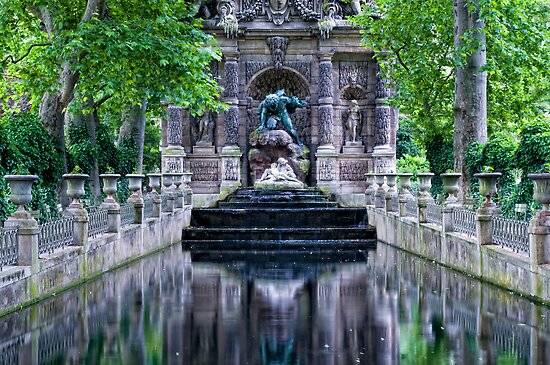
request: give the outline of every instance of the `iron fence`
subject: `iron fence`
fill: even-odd
[[[454,209],[452,214],[453,230],[456,232],[464,234],[475,237],[476,235],[476,214],[474,211],[466,209]]]
[[[88,237],[90,238],[94,238],[108,231],[108,210],[104,208],[100,207],[92,207],[88,209],[89,216],[89,220]]]
[[[73,217],[62,217],[62,218],[46,222],[40,225],[39,235],[38,236],[38,248],[39,254],[52,254],[55,250],[71,244],[73,242],[74,222]]]
[[[442,206],[435,204],[431,203],[427,205],[426,214],[426,218],[429,223],[439,224],[440,226],[442,223]]]
[[[406,212],[407,216],[414,217],[418,217],[418,208],[417,201],[413,198],[408,198],[405,204]]]
[[[510,249],[515,252],[529,256],[530,253],[529,248],[529,230],[528,232],[529,222],[503,218],[504,217],[494,217],[492,224],[492,233],[494,242],[499,245],[505,248]]]
[[[135,220],[135,210],[133,204],[129,203],[123,203],[125,204],[121,204],[121,224],[122,226],[126,225],[133,224]]]
[[[11,229],[0,228],[0,271],[3,266],[12,265],[16,265],[18,260],[18,232],[17,228],[9,228]]]

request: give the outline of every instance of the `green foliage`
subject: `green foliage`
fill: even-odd
[[[9,195],[7,186],[3,178],[4,174],[25,172],[39,176],[39,181],[33,186],[33,200],[30,208],[39,210],[42,216],[48,216],[57,214],[57,206],[56,191],[62,172],[62,163],[60,155],[36,114],[29,112],[17,114],[7,114],[0,119],[0,220],[4,220],[9,214],[13,208],[8,202]]]
[[[436,195],[442,193],[442,183],[439,175],[454,168],[453,147],[452,141],[441,135],[435,135],[426,141],[426,158],[429,162],[430,166],[430,171],[434,173],[435,175],[432,181],[432,192]]]
[[[396,154],[397,160],[406,155],[415,156],[419,156],[422,151],[421,146],[414,138],[414,130],[411,121],[408,119],[404,119],[400,122],[396,137]]]
[[[367,7],[364,13],[352,20],[364,29],[364,44],[373,50],[380,61],[383,74],[395,82],[397,92],[392,102],[416,124],[415,137],[427,145],[437,136],[449,137],[452,133],[455,66],[462,64],[474,46],[471,39],[464,39],[465,48],[455,51],[453,41],[453,2],[449,0],[377,0],[378,11]],[[550,88],[550,55],[548,17],[550,5],[546,0],[482,0],[481,5],[481,15],[485,23],[485,33],[487,38],[488,106],[488,119],[490,132],[503,130],[514,132],[518,127],[548,111]]]
[[[220,107],[218,100],[220,88],[209,72],[211,61],[220,57],[211,37],[200,30],[201,26],[200,20],[193,18],[194,11],[191,4],[185,1],[162,0],[145,2],[134,0],[123,0],[105,3],[106,9],[97,9],[89,19],[84,17],[88,1],[55,0],[46,2],[30,0],[0,0],[0,72],[5,76],[0,81],[0,100],[6,101],[11,94],[21,95],[25,93],[31,97],[34,105],[38,104],[44,92],[59,88],[58,78],[63,67],[67,67],[78,76],[75,99],[71,106],[75,110],[80,111],[89,107],[90,102],[108,98],[109,105],[120,110],[122,106],[139,104],[145,98],[152,104],[158,105],[162,99],[177,104],[196,112]]]
[[[407,154],[397,160],[397,171],[400,173],[413,173],[415,177],[419,172],[429,172],[429,163],[424,156],[412,156]]]

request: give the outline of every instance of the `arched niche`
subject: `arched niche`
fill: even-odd
[[[302,99],[305,99],[310,96],[308,83],[304,77],[297,72],[289,68],[276,69],[274,68],[268,68],[253,76],[248,87],[248,96],[257,101],[260,101],[264,99],[266,95],[271,94],[281,89],[284,89],[287,95],[296,96]]]
[[[341,91],[341,99],[346,100],[362,100],[367,98],[367,92],[365,88],[359,85],[346,85]]]

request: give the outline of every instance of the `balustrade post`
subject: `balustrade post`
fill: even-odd
[[[166,213],[172,213],[174,210],[174,199],[172,190],[174,173],[162,173],[162,180],[163,188],[162,193],[166,198],[166,204],[162,204],[162,211]]]
[[[183,187],[184,193],[184,204],[187,205],[192,205],[193,193],[192,189],[190,185],[192,178],[193,173],[189,172],[184,172],[183,175],[184,189]]]
[[[148,194],[151,198],[153,205],[153,209],[152,218],[159,218],[161,211],[161,204],[162,200],[159,193],[161,186],[161,173],[152,173],[148,174],[149,180],[149,187],[151,188],[151,192]]]
[[[493,235],[493,217],[498,214],[498,206],[492,201],[492,197],[497,193],[497,180],[503,174],[499,173],[480,173],[473,176],[479,179],[479,187],[480,195],[485,197],[485,200],[481,207],[476,211],[476,236],[480,245],[489,245],[494,244]]]
[[[427,214],[427,208],[429,203],[434,202],[430,192],[431,186],[431,181],[434,175],[433,173],[420,173],[416,176],[418,176],[420,183],[420,190],[419,195],[417,200],[418,210],[418,223],[428,223]]]
[[[542,209],[538,211],[530,221],[529,230],[530,235],[529,240],[530,258],[533,269],[538,265],[550,263],[549,257],[550,255],[550,173],[544,173],[542,174],[529,174],[528,177],[534,182],[534,198],[542,205]]]
[[[397,174],[393,173],[387,173],[385,175],[387,183],[388,188],[385,195],[385,208],[386,212],[397,212],[395,204],[398,199],[398,193],[396,188],[396,184]]]
[[[18,229],[17,233],[18,247],[17,265],[24,266],[31,266],[31,272],[34,273],[39,270],[38,245],[39,226],[37,222],[25,207],[32,199],[32,184],[39,178],[35,175],[7,175],[3,178],[8,182],[11,191],[10,198],[11,202],[17,206],[17,210],[3,223],[6,229],[14,228]]]
[[[182,185],[183,183],[183,173],[177,172],[176,172],[174,176],[173,182],[174,184],[174,208],[177,209],[182,209],[184,205],[184,193]]]
[[[398,191],[399,191],[398,197],[399,207],[399,217],[405,217],[408,215],[406,205],[408,201],[414,198],[410,190],[411,188],[411,179],[414,174],[408,173],[401,173],[398,175],[399,179],[399,187]]]
[[[143,180],[145,176],[141,174],[129,174],[125,176],[128,178],[129,188],[132,192],[131,196],[128,198],[127,202],[132,204],[134,208],[134,224],[142,224],[144,220],[144,202],[142,194],[142,186]]]
[[[444,193],[447,195],[442,209],[442,226],[444,232],[454,232],[453,219],[453,214],[454,210],[460,208],[460,204],[457,195],[460,189],[459,186],[459,182],[462,175],[459,173],[446,173],[441,175],[443,186]]]
[[[375,174],[373,173],[366,173],[366,183],[367,187],[365,191],[365,198],[366,206],[374,206],[375,196],[377,189],[377,185],[375,182]]]
[[[121,211],[120,206],[115,197],[117,190],[117,182],[119,177],[120,179],[120,174],[104,174],[100,175],[103,181],[103,191],[106,195],[105,199],[101,205],[101,208],[107,209],[108,219],[107,217],[108,224],[107,233],[116,233],[120,232],[121,222]]]
[[[385,178],[384,174],[378,173],[376,174],[375,175],[375,180],[377,185],[377,189],[375,195],[375,208],[385,209],[385,197],[386,191]]]
[[[66,209],[65,211],[65,215],[73,217],[74,224],[73,241],[73,245],[84,247],[85,252],[87,250],[89,225],[89,216],[87,211],[82,204],[81,199],[85,194],[84,184],[90,176],[85,174],[65,174],[63,177],[67,184],[67,195],[72,201]]]

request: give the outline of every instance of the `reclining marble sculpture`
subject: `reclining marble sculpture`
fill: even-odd
[[[254,185],[255,188],[262,189],[283,190],[281,189],[300,189],[304,188],[304,184],[299,180],[297,178],[291,166],[289,165],[287,160],[283,158],[279,158],[276,162],[271,164],[271,167],[266,169],[259,180]]]

